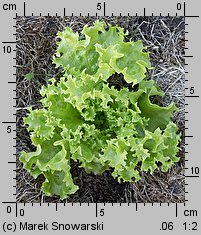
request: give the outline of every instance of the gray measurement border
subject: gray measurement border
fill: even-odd
[[[37,204],[41,207],[45,204],[49,207],[50,205],[54,207],[55,205],[55,212],[59,211],[61,206],[65,206],[67,204],[71,204],[72,205],[77,204],[81,206],[86,203],[23,203],[4,201],[3,204],[10,205],[15,207],[15,218],[19,217],[20,209],[23,206],[25,209],[27,204],[33,206]],[[130,204],[134,204],[135,206],[135,210],[136,212],[141,210],[141,207],[146,207],[150,205],[154,208],[155,207],[159,205],[160,207],[163,206],[173,206],[175,210],[175,216],[176,218],[180,216],[180,208],[182,205],[186,207],[186,203],[184,202],[185,203],[114,203],[115,204],[119,204],[119,207],[126,205],[129,206]],[[92,203],[88,203],[88,207],[92,206],[91,205],[95,207],[95,213],[96,219],[99,215],[98,216],[99,207],[103,208],[109,204],[109,205],[113,206],[113,203]],[[184,1],[184,8],[183,17],[188,18],[197,18],[200,16],[194,15],[186,15],[186,4]],[[188,186],[188,183],[186,183],[186,180],[192,180],[191,178],[199,177],[200,176],[185,175],[185,186]],[[10,125],[16,124],[16,121],[4,121],[3,124],[12,124]],[[186,145],[187,147],[188,143],[185,140],[194,137],[190,135],[186,136],[188,135],[184,136]],[[26,2],[24,2],[23,13],[24,11],[24,16],[26,16]],[[200,96],[190,96],[186,95],[185,98],[197,98]],[[104,2],[104,16],[106,16],[106,2]],[[185,58],[189,59],[194,57],[191,55],[185,55]],[[176,13],[175,15],[170,15],[168,12],[167,16],[181,16]],[[16,81],[9,81],[8,83],[12,84],[16,84]],[[149,16],[147,15],[146,14],[146,8],[144,8],[144,15],[142,16]],[[18,15],[17,12],[15,17],[12,17],[14,21]],[[63,8],[64,12],[63,16],[65,16],[66,8]],[[13,43],[17,43],[15,42],[8,42],[6,41],[1,43]],[[186,158],[186,154],[189,154],[189,152],[185,150],[185,158]],[[14,164],[17,162],[7,162],[10,164]],[[118,14],[121,16],[125,16],[125,14]],[[188,191],[185,191],[185,197],[187,193],[188,195]],[[185,66],[188,66],[188,63],[185,62]],[[140,16],[137,12],[135,16]],[[185,47],[185,52],[189,49]],[[159,15],[162,16],[166,16],[160,13]],[[56,13],[56,16],[62,16],[60,15]],[[151,16],[157,16],[152,13]],[[83,16],[81,12],[79,16]],[[99,16],[97,12],[95,16]],[[130,12],[126,15],[130,16]],[[188,42],[187,38],[184,42]],[[16,64],[12,67],[16,68]],[[12,91],[16,93],[16,89]],[[186,106],[190,105],[186,102]],[[15,144],[12,148],[16,148]],[[16,152],[12,155],[16,156]],[[90,16],[90,13],[88,13],[87,16]],[[186,115],[189,112],[185,111]],[[16,140],[16,137],[13,137],[14,140]],[[190,160],[186,159],[185,160],[187,162]],[[48,13],[49,15],[46,16],[53,16]],[[110,15],[115,16],[113,13]],[[31,16],[34,16],[33,12]],[[185,24],[186,27],[189,24]],[[12,58],[15,60],[16,62],[16,58]],[[17,74],[13,74],[14,77]],[[16,99],[16,95],[15,97],[12,99]],[[187,118],[185,122],[188,122]],[[12,170],[16,172],[16,169]],[[12,179],[16,180],[16,177]],[[16,36],[15,32],[13,35]],[[187,78],[185,81],[188,82]],[[156,230],[155,235],[156,233],[158,234]],[[74,15],[72,12],[72,16]],[[186,70],[186,74],[188,73]],[[17,114],[13,114],[14,116]],[[16,187],[15,185],[12,187]],[[186,202],[188,202],[187,198]],[[187,205],[189,205],[189,203],[187,203]],[[15,194],[14,192],[13,197]],[[42,16],[42,14],[39,15]],[[188,127],[185,128],[188,129]],[[12,50],[15,51],[17,50]]]
[[[183,5],[183,15],[178,15],[178,12],[174,15],[170,15],[170,13],[166,14],[168,15],[162,15],[160,12],[159,16],[182,16],[186,18],[197,18],[200,16],[194,15],[186,15],[186,2],[184,2]],[[189,201],[186,199],[184,203],[173,203],[171,204],[175,204],[175,214],[177,218],[178,212],[178,204],[183,204],[185,207],[185,202]],[[23,203],[13,202],[1,202],[5,204],[7,204],[11,203],[12,204],[16,204],[16,218],[18,213],[17,214],[18,210],[17,204],[23,204]],[[25,1],[23,4],[23,16],[26,16],[26,8],[27,6]],[[103,4],[103,16],[106,16],[106,2],[102,2]],[[4,124],[16,124],[16,121],[4,121],[6,122],[1,122]],[[200,176],[186,175],[185,174],[185,179],[188,178],[196,178]],[[190,95],[186,95],[185,98],[197,98],[200,96],[196,95],[197,96]],[[15,41],[5,41],[4,44],[14,44],[17,42]],[[149,16],[151,15],[146,15],[146,8],[143,8],[143,15],[140,15],[143,16]],[[188,135],[184,136],[186,145],[188,145],[186,142],[186,138],[192,138],[193,136],[192,135],[186,136]],[[138,204],[142,204],[144,205],[148,203],[133,203],[136,204],[136,211],[138,211]],[[97,217],[98,205],[99,204],[95,202],[96,213],[96,217]],[[66,16],[66,8],[63,8],[63,16]],[[193,56],[191,55],[186,55],[183,57],[188,58],[193,58]],[[152,207],[155,204],[159,204],[161,205],[166,203],[151,203]],[[17,162],[11,161],[7,162],[10,164],[14,164]],[[16,20],[18,15],[16,12],[16,16],[12,19]],[[57,208],[58,203],[55,203],[55,207],[57,212]],[[119,16],[125,16],[125,14],[120,13]],[[54,16],[49,13],[45,16]],[[56,12],[55,16],[62,16],[57,13]],[[10,83],[15,83],[17,82],[11,81],[7,82]],[[186,190],[185,192],[185,197],[188,192]],[[40,12],[39,16],[44,16]],[[32,13],[31,16],[37,16]],[[138,13],[136,13],[136,16],[140,16]],[[151,16],[157,16],[152,13]],[[79,16],[83,16],[81,12]],[[99,16],[97,12],[95,16]],[[126,15],[130,16],[130,12]],[[185,51],[189,49],[185,47]],[[12,67],[16,68],[16,64]],[[16,148],[16,144],[12,147]],[[88,13],[87,16],[90,16],[90,13]],[[17,99],[17,96],[12,99]],[[189,152],[185,151],[186,155]],[[121,205],[122,204],[126,205],[123,203],[120,203],[120,207]],[[185,66],[189,65],[188,64],[187,65],[185,61]],[[113,13],[110,15],[115,16]],[[72,16],[74,16],[74,13],[72,13]],[[185,24],[186,27],[189,24]],[[12,26],[16,28],[16,25]],[[12,34],[15,36],[16,34],[17,33]],[[185,41],[189,41],[186,38]],[[12,59],[16,60],[16,57]],[[14,77],[17,74],[13,74]],[[184,81],[188,82],[188,79]],[[16,92],[16,89],[12,91]],[[12,138],[15,140],[16,138],[17,137]],[[16,177],[12,179],[16,180]],[[15,185],[12,187],[16,187],[16,183]],[[12,194],[15,196],[16,194],[17,193]],[[64,205],[66,204],[64,203],[60,203]],[[125,203],[128,205],[129,207],[129,203]],[[188,186],[187,182],[185,185]],[[24,202],[24,206],[27,204],[25,203]],[[168,207],[169,205],[171,203],[168,203]],[[189,120],[185,120],[186,122]],[[90,204],[94,204],[94,203],[90,203]],[[103,205],[105,206],[105,202]],[[186,73],[188,73],[187,70]],[[185,104],[188,105],[188,103]],[[188,161],[188,159],[185,160]],[[15,107],[17,106],[12,106]],[[189,112],[184,112],[187,113]],[[12,114],[15,115],[17,114]],[[12,154],[15,155],[17,154]],[[72,205],[73,207],[73,202]],[[80,205],[81,207],[81,202]],[[113,207],[113,202],[112,205]]]
[[[170,13],[165,14],[159,13],[159,15],[154,15],[154,13],[151,13],[151,15],[147,15],[146,13],[146,9],[144,6],[143,11],[143,15],[138,15],[140,14],[136,13],[135,16],[168,16],[172,17],[175,16],[182,16],[186,18],[198,18],[201,16],[195,15],[186,15],[186,2],[183,2],[183,15],[181,15],[176,12],[175,15],[171,15]],[[56,15],[52,15],[49,13],[46,14],[48,15],[44,15],[41,13],[38,15],[34,15],[34,13],[31,13],[31,17],[32,16],[68,16],[70,15],[66,15],[66,8],[63,8],[63,15],[61,15],[57,13],[54,14]],[[25,1],[23,4],[23,16],[30,16],[30,15],[26,15],[27,4]],[[103,16],[108,16],[106,13],[106,2],[100,2],[103,3],[103,12]],[[84,15],[81,13],[80,12],[79,16],[102,16],[102,15],[98,15],[98,13],[97,13],[94,15],[90,15],[89,11],[87,14],[88,15]],[[120,13],[119,12],[119,16],[131,16],[130,13],[127,13],[127,15]],[[118,16],[113,14],[115,13],[111,13],[111,16]],[[77,16],[79,15],[74,15],[74,13],[72,13],[71,16]],[[12,18],[14,19],[18,16],[16,12],[16,17]],[[181,6],[181,3],[177,3],[180,4]]]
[[[188,18],[188,17],[192,18],[197,18],[200,16],[192,15],[186,16],[186,2],[184,2],[183,5],[183,17]],[[103,15],[106,16],[106,2],[103,2]],[[26,2],[24,2],[23,5],[23,11],[24,15],[22,15],[26,17]],[[199,96],[197,94],[196,96],[190,95],[185,95],[185,98],[199,98]],[[15,122],[11,121],[7,121],[5,122],[1,122],[4,124],[16,124],[16,120]],[[184,138],[185,143],[186,147],[188,145],[186,142],[186,138],[193,138],[193,136],[189,136],[185,135]],[[191,176],[185,175],[185,179],[188,178],[197,178],[200,176],[196,176],[190,175]],[[6,41],[8,42],[3,42],[1,43],[8,44],[14,44],[17,42],[15,41]],[[146,8],[144,8],[143,11],[143,16],[147,16],[146,13]],[[188,58],[193,58],[193,56],[191,55],[186,55],[183,57]],[[54,16],[49,14],[47,15],[42,15],[40,12],[40,16]],[[16,12],[16,16],[12,18],[15,20],[16,20],[18,15]],[[14,164],[17,162],[7,162],[10,164]],[[62,16],[65,16],[66,8],[64,8],[64,15]],[[16,188],[16,181],[14,186],[13,184],[13,187]],[[186,190],[185,192],[185,197],[188,192]],[[57,12],[55,16],[60,16]],[[17,100],[17,97],[13,97],[13,99]],[[171,16],[173,16],[168,13],[167,15],[171,17]],[[12,66],[15,68],[18,66],[14,65]],[[123,16],[121,12],[119,16]],[[130,16],[130,12],[126,15]],[[135,16],[139,16],[137,12]],[[153,12],[150,16],[154,16]],[[185,51],[189,49],[185,47]],[[12,147],[16,148],[16,144]],[[88,13],[87,16],[90,16],[90,13]],[[178,16],[178,13],[176,13],[175,16]],[[13,58],[16,62],[16,58],[17,57]],[[185,159],[186,163],[188,160],[189,159]],[[185,199],[185,203],[186,202],[189,200]],[[12,26],[16,28],[16,25],[14,25]],[[14,196],[17,194],[15,193],[12,195]],[[8,82],[11,83],[17,83],[15,82]],[[34,16],[34,13],[32,13],[32,16]],[[72,13],[72,16],[74,16],[74,13]],[[84,16],[81,14],[80,12],[80,16]],[[185,26],[189,25],[185,23]],[[12,75],[16,76],[16,73]],[[188,103],[185,103],[185,105],[188,105]],[[185,151],[185,154],[189,153]],[[185,184],[186,187],[189,184]],[[188,64],[185,63],[186,67]],[[188,82],[188,80],[184,80],[187,82]],[[16,180],[16,178],[12,178],[15,180]],[[12,34],[15,35],[16,35],[16,33]],[[185,41],[188,41],[186,38]],[[16,139],[16,137],[12,138],[15,139]],[[97,16],[98,16],[97,12],[96,15]],[[114,16],[113,12],[112,15],[113,16]],[[162,16],[161,12],[160,15],[161,16]],[[187,71],[184,73],[188,73]],[[17,106],[13,106],[14,108]],[[185,120],[186,122],[189,120]],[[15,91],[17,90],[12,90]],[[184,112],[187,113],[189,112]],[[12,114],[15,115],[17,114]],[[179,16],[181,16],[180,14]],[[186,34],[186,31],[185,32]]]
[[[183,204],[184,208],[186,205],[185,201],[184,203],[80,203],[79,202],[75,203],[36,203],[31,203],[7,202],[1,202],[4,204],[10,205],[9,204],[15,205],[15,216],[17,219],[19,212],[19,207],[18,209],[19,204],[22,208],[22,206],[25,208],[27,204],[32,206],[36,205],[36,204],[40,206],[40,207],[44,205],[44,204],[48,206],[48,207],[53,204],[54,206],[55,204],[55,209],[56,213],[59,209],[58,208],[58,204],[60,208],[60,205],[65,207],[66,204],[70,205],[73,207],[75,204],[80,206],[81,207],[83,205],[87,205],[89,208],[92,204],[95,208],[95,216],[97,219],[98,215],[98,206],[99,204],[105,207],[108,205],[114,206],[114,204],[117,205],[117,204],[121,207],[122,206],[128,206],[128,207],[132,204],[132,205],[134,204],[136,213],[140,208],[138,207],[146,207],[147,205],[151,205],[152,207],[160,205],[159,206],[161,207],[165,205],[166,205],[169,207],[170,205],[174,205],[175,212],[175,216],[177,219],[179,208],[178,210],[178,205],[182,205]]]

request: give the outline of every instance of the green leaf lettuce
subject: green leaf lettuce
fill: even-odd
[[[51,79],[49,85],[41,88],[42,108],[34,110],[30,109],[28,117],[24,118],[24,123],[28,125],[32,142],[36,147],[36,152],[21,152],[20,160],[25,168],[35,178],[42,174],[45,178],[42,189],[46,196],[57,195],[64,199],[78,190],[71,173],[71,160],[75,161],[89,173],[100,174],[106,170],[113,168],[112,176],[120,181],[128,182],[140,180],[140,175],[142,171],[153,173],[158,168],[165,172],[179,159],[176,155],[179,149],[178,145],[180,138],[177,126],[170,120],[177,107],[173,104],[167,107],[161,107],[151,102],[150,97],[158,95],[163,97],[163,92],[156,86],[154,81],[146,79],[146,70],[152,68],[149,57],[141,41],[134,41],[125,42],[124,38],[128,33],[119,27],[108,25],[104,22],[96,21],[92,27],[85,26],[80,34],[74,32],[68,27],[58,34],[59,41],[57,51],[53,60],[57,67],[61,66],[65,75],[58,81]],[[107,80],[111,75],[116,76],[116,74],[122,74],[126,82],[140,86],[136,91],[129,91],[126,87],[119,90],[109,86]]]

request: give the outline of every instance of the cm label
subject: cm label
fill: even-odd
[[[5,3],[4,5],[3,3],[3,10],[6,11],[16,11],[17,7],[16,8],[16,4],[9,3]]]

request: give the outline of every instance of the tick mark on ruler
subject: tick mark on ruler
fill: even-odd
[[[199,18],[199,16],[193,15],[188,15],[190,16],[185,16],[186,18],[190,17],[188,18]]]
[[[176,202],[176,217],[178,217],[178,206]]]
[[[23,12],[24,10],[24,16],[26,16],[26,2],[24,2],[24,7]]]
[[[96,210],[96,217],[98,217],[98,207],[96,202],[95,206]]]
[[[199,176],[197,175],[185,175],[185,177],[190,178],[199,178]]]
[[[12,124],[16,123],[16,121],[14,122],[1,122],[4,124]]]
[[[189,98],[199,98],[199,95],[187,95],[184,97]]]
[[[4,204],[16,204],[16,202],[1,202]]]
[[[14,42],[10,41],[12,42],[7,41],[5,42],[1,42],[3,43],[7,43],[5,44],[10,43],[8,44],[12,43],[17,43],[15,42]],[[13,51],[14,51],[14,50],[13,49]]]
[[[104,2],[104,5],[103,12],[104,10],[103,15],[106,16],[106,2]]]
[[[184,18],[186,15],[186,5],[185,1],[183,6],[184,12]]]

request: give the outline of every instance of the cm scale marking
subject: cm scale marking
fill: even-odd
[[[140,232],[146,231],[143,226],[144,221],[146,221],[149,227],[150,231],[154,231],[158,235],[157,231],[171,231],[178,235],[180,231],[198,231],[199,226],[198,222],[199,216],[197,209],[191,209],[183,203],[181,204],[164,203],[160,204],[154,203],[130,203],[132,204],[116,203],[112,204],[108,203],[104,204],[100,203],[95,205],[96,209],[96,217],[94,217],[94,206],[92,203],[86,204],[72,203],[74,204],[66,203],[13,203],[14,205],[10,203],[5,205],[4,211],[3,228],[4,232],[13,231],[21,232],[30,230],[39,232],[47,230],[50,231],[72,231],[76,230],[99,231],[111,232],[114,231],[116,232],[125,230],[130,232],[135,226],[135,231]],[[154,215],[154,219],[150,218],[151,214]],[[173,213],[175,208],[175,216]],[[127,213],[123,216],[122,216],[125,212]],[[114,221],[117,220],[119,224]]]

